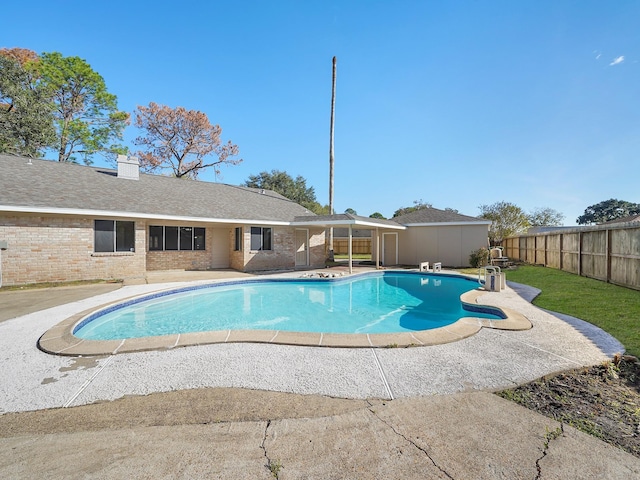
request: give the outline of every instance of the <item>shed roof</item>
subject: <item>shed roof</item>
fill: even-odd
[[[231,185],[141,173],[138,180],[118,178],[117,171],[109,168],[91,167],[68,163],[4,155],[0,155],[0,211],[6,211],[63,214],[86,214],[120,217],[169,218],[199,221],[270,223],[290,223],[298,216],[314,217],[313,213],[300,205],[272,191]]]
[[[409,226],[415,226],[446,223],[451,224],[491,224],[491,221],[481,218],[464,215],[458,213],[450,210],[442,210],[429,207],[417,210],[410,213],[393,218],[394,222]]]
[[[300,216],[295,218],[295,223],[301,225],[311,223],[328,227],[343,225],[351,225],[363,228],[367,227],[372,228],[389,228],[403,231],[406,227],[392,220],[381,219],[366,217],[345,213],[341,214],[325,215],[316,215],[312,217],[306,216]]]

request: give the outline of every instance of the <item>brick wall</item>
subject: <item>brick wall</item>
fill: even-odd
[[[251,242],[250,227],[244,227],[244,271],[253,271],[283,269],[290,269],[294,268],[295,258],[293,254],[293,246],[294,240],[293,233],[293,229],[286,227],[271,227],[272,237],[272,250],[250,250]]]
[[[250,250],[250,227],[244,227],[243,252],[233,252],[232,258],[242,256],[245,264],[237,268],[237,263],[232,262],[232,267],[238,269],[250,272],[251,271],[286,269],[295,269],[295,229],[291,227],[272,227],[272,251],[256,251]],[[310,267],[318,268],[324,266],[325,257],[324,250],[324,230],[317,229],[309,231],[309,257]]]
[[[25,216],[0,216],[0,240],[8,241],[8,249],[2,252],[3,286],[33,283],[104,279],[142,278],[147,270],[169,270],[173,269],[200,270],[212,268],[213,235],[211,227],[206,229],[205,251],[156,251],[146,252],[147,222],[139,219],[135,221],[135,252],[93,253],[94,233],[94,218]],[[295,268],[295,229],[291,227],[272,227],[272,251],[250,251],[250,226],[243,226],[243,251],[233,251],[234,241],[234,228],[229,228],[229,267],[242,271],[257,271]],[[324,267],[325,255],[325,238],[323,229],[310,229],[309,234],[309,259],[311,268]]]
[[[160,270],[206,270],[211,268],[210,251],[202,250],[200,251],[152,251],[147,253],[147,268],[149,271]]]
[[[93,253],[94,231],[94,219],[71,217],[24,216],[0,216],[0,240],[7,240],[8,249],[2,252],[2,273],[4,286],[34,283],[102,279],[118,279],[139,277],[143,276],[146,268],[145,261],[146,223],[139,220],[135,222],[135,252],[101,253]]]
[[[230,230],[229,234],[230,256],[230,268],[240,271],[244,271],[244,253],[250,244],[250,227],[239,225],[234,225]],[[242,228],[243,234],[242,245],[242,249],[238,251],[234,251],[235,243],[235,228],[239,227]]]

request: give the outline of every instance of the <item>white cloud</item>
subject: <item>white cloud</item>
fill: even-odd
[[[624,56],[619,56],[613,60],[609,65],[610,66],[612,66],[620,64],[623,62],[624,62],[625,58]]]

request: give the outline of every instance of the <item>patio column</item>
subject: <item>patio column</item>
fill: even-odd
[[[353,272],[352,249],[352,226],[353,225],[349,224],[348,233],[348,255],[349,269],[349,273],[352,274]]]
[[[379,230],[376,226],[376,260],[375,258],[376,269],[380,269],[380,237]]]

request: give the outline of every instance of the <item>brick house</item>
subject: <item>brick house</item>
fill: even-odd
[[[313,214],[301,206],[272,191],[140,173],[137,160],[120,156],[117,170],[12,156],[0,155],[0,244],[5,246],[0,263],[3,285],[97,279],[117,279],[143,277],[146,271],[175,269],[196,270],[229,268],[244,271],[322,267],[325,260],[325,227],[314,225]],[[295,219],[301,215],[308,221],[295,223]]]
[[[372,258],[376,265],[415,265],[423,261],[442,262],[442,266],[466,266],[471,251],[486,245],[489,221],[431,208],[391,220],[376,219],[349,214],[317,216],[300,205],[272,191],[140,173],[137,159],[119,156],[117,170],[0,154],[0,286],[82,280],[143,278],[147,271],[229,269],[248,272],[271,270],[320,268],[325,266],[327,228],[343,228],[350,243],[356,230],[370,230]]]

